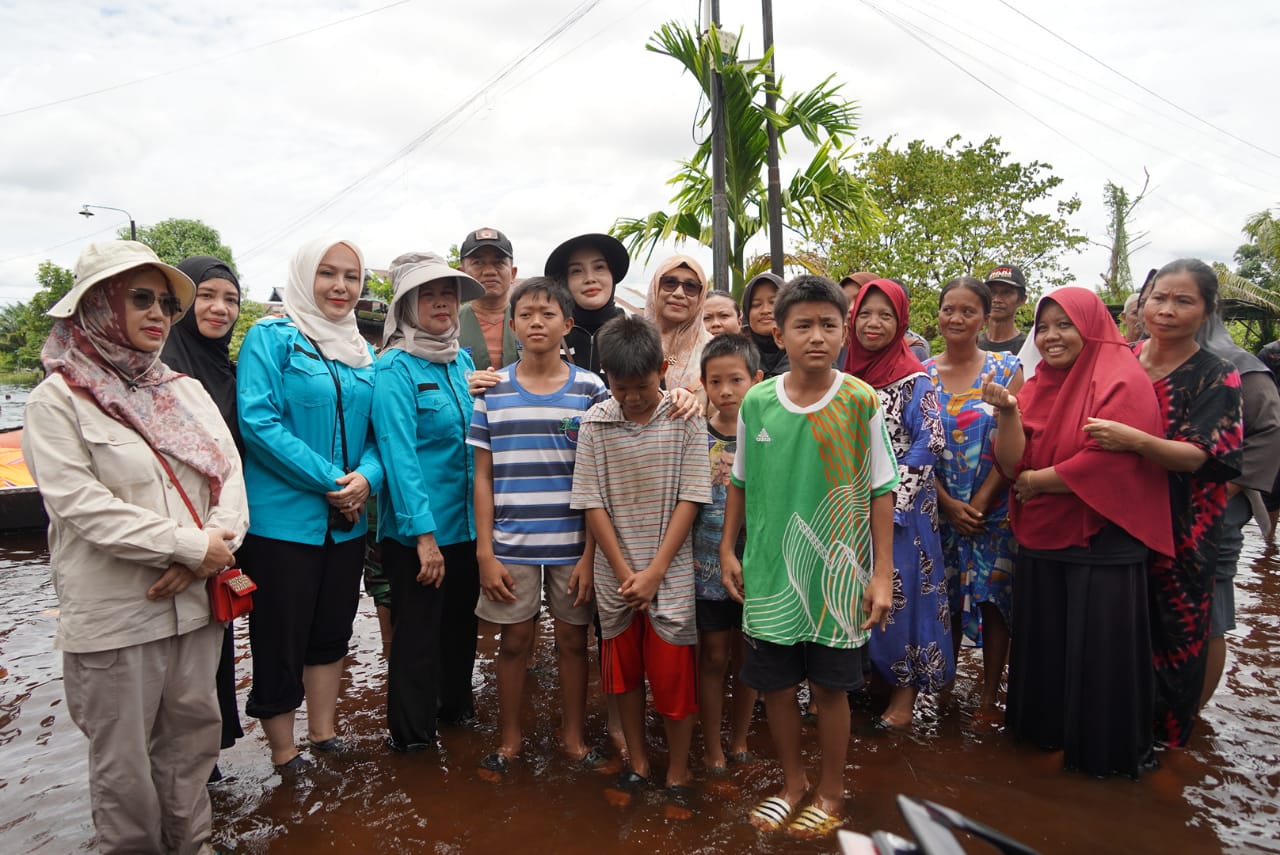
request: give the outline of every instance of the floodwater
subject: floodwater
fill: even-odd
[[[355,745],[349,756],[319,759],[314,774],[286,783],[273,773],[257,723],[246,721],[247,736],[221,757],[226,780],[212,787],[217,847],[242,853],[381,852],[484,853],[521,849],[533,852],[804,853],[834,851],[834,842],[804,843],[759,835],[742,820],[747,806],[773,791],[781,775],[768,759],[736,768],[729,780],[708,781],[697,768],[700,803],[691,819],[670,820],[656,791],[619,808],[606,797],[608,776],[573,769],[556,751],[554,652],[545,627],[526,711],[528,733],[524,758],[501,784],[481,780],[476,761],[494,747],[493,640],[484,638],[476,674],[478,727],[443,731],[441,752],[394,756],[382,746],[385,661],[372,602],[362,599],[340,709],[343,735]],[[954,701],[939,711],[927,710],[911,736],[871,736],[867,710],[854,710],[855,734],[848,751],[848,809],[854,829],[906,831],[893,802],[898,792],[935,799],[1045,852],[1280,852],[1280,692],[1280,562],[1250,527],[1237,583],[1238,628],[1231,634],[1228,673],[1187,750],[1161,754],[1162,767],[1139,781],[1099,780],[1060,771],[1061,756],[1018,745],[1007,733],[974,733],[971,718],[980,660],[968,650]],[[8,535],[0,545],[0,853],[65,853],[92,851],[84,740],[68,717],[60,677],[60,657],[51,648],[57,606],[47,572],[45,539],[38,535]],[[250,673],[247,628],[235,627],[242,707]],[[607,742],[597,686],[593,686],[589,731],[599,745]],[[769,757],[767,724],[759,714],[750,737],[753,752]],[[651,742],[661,741],[661,725],[651,720]],[[969,852],[992,851],[972,841]]]
[[[478,726],[442,731],[441,751],[399,756],[383,748],[385,662],[373,603],[361,600],[340,706],[341,732],[354,749],[343,757],[320,757],[313,773],[288,783],[273,773],[258,723],[245,719],[246,737],[221,756],[225,780],[211,787],[217,848],[238,853],[498,853],[513,850],[566,853],[810,853],[835,851],[834,840],[807,844],[758,834],[743,821],[748,806],[774,791],[782,778],[770,755],[767,724],[758,710],[749,745],[762,760],[734,768],[730,778],[709,780],[701,773],[699,738],[695,738],[695,781],[700,800],[691,818],[671,818],[656,790],[619,807],[608,796],[609,776],[574,769],[557,751],[558,704],[549,624],[544,626],[525,707],[526,745],[523,758],[500,784],[481,779],[476,763],[496,746],[492,635],[482,636],[476,673]],[[871,735],[869,710],[856,708],[847,759],[848,812],[853,830],[907,832],[893,800],[898,793],[932,799],[1002,831],[1043,852],[1157,853],[1280,852],[1280,559],[1249,526],[1237,581],[1237,628],[1229,637],[1228,672],[1186,751],[1161,753],[1162,767],[1139,780],[1096,780],[1061,770],[1061,757],[1018,744],[1007,733],[975,731],[972,719],[980,671],[977,652],[965,650],[954,697],[939,708],[922,703],[912,735]],[[68,716],[61,681],[61,657],[52,648],[57,604],[48,573],[46,540],[38,534],[0,536],[0,854],[92,852],[85,741]],[[0,385],[0,429],[20,425],[24,387]],[[235,626],[241,709],[247,694],[250,668],[246,623]],[[601,696],[593,680],[588,728],[594,744],[607,745]],[[651,716],[649,731],[658,773],[664,768],[661,721]],[[994,851],[969,840],[968,852]],[[815,732],[808,730],[807,750],[814,749]]]

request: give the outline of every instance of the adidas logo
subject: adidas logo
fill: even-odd
[[[766,429],[762,428],[755,438],[755,441],[759,443],[767,442],[771,442],[771,438]]]

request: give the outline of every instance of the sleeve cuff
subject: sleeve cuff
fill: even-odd
[[[203,560],[208,550],[209,541],[206,534],[202,529],[179,527],[176,532],[176,544],[174,552],[173,561],[193,569],[197,568]]]

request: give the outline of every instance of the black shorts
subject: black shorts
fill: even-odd
[[[744,634],[745,652],[741,678],[750,687],[765,693],[778,691],[797,685],[807,679],[822,688],[833,691],[856,691],[863,686],[863,660],[866,646],[851,649],[833,648],[812,642],[783,645],[750,637]]]
[[[742,623],[743,605],[731,599],[725,600],[713,600],[697,599],[695,603],[696,609],[696,624],[698,632],[717,632],[741,629]]]

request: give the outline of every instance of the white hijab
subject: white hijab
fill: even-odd
[[[297,250],[290,263],[288,286],[283,297],[283,305],[288,316],[299,329],[318,346],[324,357],[358,368],[370,365],[372,360],[368,345],[360,334],[354,309],[338,321],[333,321],[324,315],[315,301],[314,286],[316,273],[323,257],[333,247],[341,243],[353,251],[363,275],[363,257],[359,248],[351,241],[319,238],[305,244]]]

